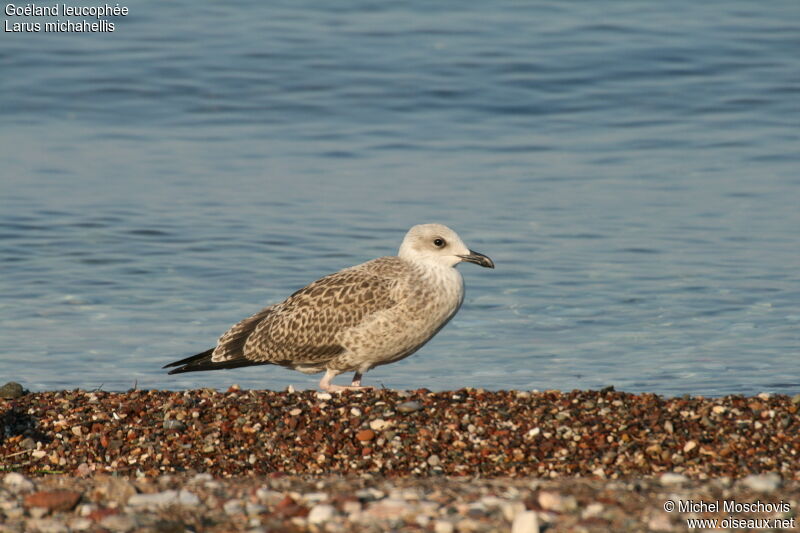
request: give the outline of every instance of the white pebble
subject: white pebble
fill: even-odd
[[[87,518],[80,517],[76,517],[68,521],[67,525],[70,531],[85,531],[89,530],[93,527],[94,523],[93,521]]]
[[[332,395],[330,393],[324,392],[317,392],[316,394],[316,398],[320,400],[326,401],[332,399]]]
[[[539,493],[538,501],[541,507],[546,510],[560,512],[567,510],[571,510],[576,508],[577,504],[573,496],[568,496],[564,497],[557,493],[548,491],[543,491]]]
[[[453,523],[445,520],[437,520],[434,524],[434,533],[453,533],[455,529]]]
[[[175,505],[194,506],[200,503],[199,498],[194,494],[188,491],[183,490],[179,491],[171,490],[161,492],[152,494],[135,494],[129,498],[128,505],[134,507],[164,507],[170,505]]]
[[[375,431],[381,431],[390,428],[393,424],[383,419],[377,419],[370,421],[369,426]]]
[[[311,508],[307,518],[309,524],[320,524],[325,522],[334,516],[335,510],[333,506],[328,504],[318,504]]]
[[[681,474],[672,472],[668,472],[661,475],[660,480],[661,485],[669,486],[672,485],[678,485],[682,484],[686,482],[688,478]]]
[[[511,533],[539,533],[540,529],[539,527],[537,514],[533,511],[525,511],[517,514],[512,524]]]
[[[68,533],[69,531],[66,525],[61,520],[38,518],[33,518],[26,523],[26,531],[35,531],[41,533]]]
[[[775,490],[781,486],[781,476],[773,472],[759,475],[753,474],[747,476],[740,482],[744,485],[752,490],[759,492],[770,492]]]
[[[231,499],[224,503],[223,508],[226,514],[231,515],[239,514],[243,513],[244,509],[243,502],[239,499]]]
[[[123,514],[118,514],[114,515],[110,515],[103,518],[100,522],[101,527],[108,530],[116,532],[121,532],[123,533],[131,531],[137,527],[137,523],[131,516]]]
[[[26,492],[34,489],[34,484],[23,475],[15,472],[10,472],[4,478],[4,485],[14,492]]]

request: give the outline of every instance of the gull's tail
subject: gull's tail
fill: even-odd
[[[205,351],[189,357],[168,364],[161,368],[177,367],[170,371],[169,374],[173,374],[189,372],[236,368],[246,366],[250,366],[264,363],[251,361],[244,358],[236,358],[225,361],[220,361],[216,362],[212,361],[212,356],[214,347]]]

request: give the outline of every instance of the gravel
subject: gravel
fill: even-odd
[[[246,391],[234,386],[227,391],[58,391],[27,394],[0,402],[0,531],[285,531],[541,531],[686,531],[687,513],[663,511],[667,499],[786,502],[781,514],[743,512],[742,517],[794,517],[800,495],[798,400],[780,395],[663,398],[652,394],[632,395],[611,390],[558,392],[460,390],[444,392],[383,390],[329,395],[310,391]],[[729,516],[722,510],[699,517]]]

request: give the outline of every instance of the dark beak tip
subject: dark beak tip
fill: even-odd
[[[494,269],[495,265],[493,261],[487,256],[478,252],[470,250],[470,255],[464,256],[460,256],[465,260],[476,264],[485,268],[489,268]]]

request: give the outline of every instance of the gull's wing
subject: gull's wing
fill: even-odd
[[[383,257],[327,276],[296,292],[283,302],[267,308],[237,324],[221,337],[211,357],[214,363],[233,363],[245,360],[253,364],[269,363],[290,366],[323,364],[346,349],[338,342],[342,333],[361,324],[377,312],[388,310],[398,304],[394,295],[398,285],[407,282],[409,266],[397,257]]]

